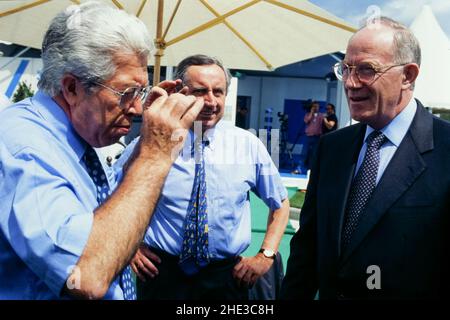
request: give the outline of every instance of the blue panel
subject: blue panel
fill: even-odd
[[[304,120],[303,119],[305,115],[305,111],[304,106],[307,101],[305,100],[297,100],[285,99],[284,108],[284,112],[288,117],[288,128],[287,141],[290,143],[294,143],[296,138],[298,134],[303,135],[305,126]],[[298,144],[301,141],[297,141]]]
[[[19,82],[21,77],[26,69],[30,61],[31,60],[22,60],[19,65],[6,91],[5,95],[10,99],[13,94],[15,89]]]

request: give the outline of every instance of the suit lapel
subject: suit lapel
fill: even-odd
[[[410,187],[426,168],[425,163],[422,158],[421,153],[433,149],[432,118],[418,101],[418,108],[410,128],[390,162],[378,184],[369,202],[349,245],[343,253],[341,263],[345,262],[387,211]]]

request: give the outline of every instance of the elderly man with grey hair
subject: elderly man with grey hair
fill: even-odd
[[[170,95],[161,88],[148,89],[147,58],[151,50],[149,33],[141,21],[121,10],[99,3],[88,2],[68,8],[53,19],[43,41],[42,54],[44,67],[36,95],[2,111],[0,124],[0,299],[57,299],[64,298],[111,299],[135,299],[134,287],[131,283],[129,261],[136,251],[151,217],[164,180],[173,162],[172,151],[178,142],[171,139],[173,132],[187,132],[203,105],[203,99],[176,93]],[[101,163],[93,147],[102,147],[113,143],[129,132],[133,117],[142,114],[143,122],[140,141],[129,163],[122,182],[116,186],[112,171]],[[166,89],[174,88],[177,82],[167,82]]]
[[[409,29],[389,18],[381,17],[370,22],[354,34],[348,44],[345,59],[335,66],[336,77],[343,82],[352,118],[360,123],[326,135],[320,140],[301,216],[300,229],[291,240],[291,252],[281,294],[286,299],[313,299],[318,291],[319,299],[419,299],[449,296],[449,243],[448,238],[450,206],[450,124],[431,115],[414,96],[414,83],[419,73],[421,55],[419,43]]]

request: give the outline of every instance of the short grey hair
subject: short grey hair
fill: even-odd
[[[52,21],[45,35],[42,46],[43,70],[38,85],[39,89],[52,96],[58,95],[61,90],[61,82],[64,75],[68,73],[72,74],[78,78],[86,89],[90,89],[95,81],[102,82],[112,77],[116,71],[115,58],[117,54],[135,54],[146,59],[153,49],[150,35],[144,23],[136,17],[114,7],[95,1],[90,1],[79,5],[72,5],[57,15]]]
[[[225,68],[220,60],[216,58],[201,54],[196,55],[192,55],[187,57],[180,62],[176,68],[175,79],[181,79],[184,85],[188,80],[186,76],[187,69],[191,66],[216,65],[221,68],[224,72],[226,80],[226,87],[227,93],[232,77],[230,71],[226,68]]]
[[[379,23],[393,30],[394,34],[393,38],[394,60],[393,62],[397,64],[408,63],[415,63],[420,66],[421,62],[421,50],[419,42],[412,32],[407,27],[400,23],[388,17],[382,16],[372,20],[366,21],[364,25],[360,29],[360,30],[366,27],[370,27],[371,24],[375,23]]]

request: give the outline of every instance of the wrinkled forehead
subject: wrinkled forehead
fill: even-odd
[[[352,65],[363,62],[371,62],[383,64],[393,62],[394,54],[394,45],[393,47],[394,34],[393,30],[383,25],[375,25],[370,27],[366,27],[360,30],[353,35],[348,43],[346,55],[344,61],[347,63]]]
[[[185,78],[186,84],[191,85],[195,84],[199,85],[199,84],[211,86],[216,87],[226,87],[226,77],[224,71],[218,66],[214,64],[209,65],[193,65],[188,67],[186,71]]]

